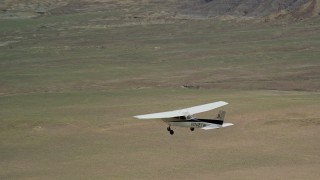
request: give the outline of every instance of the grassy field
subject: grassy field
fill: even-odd
[[[320,129],[320,59],[320,19],[311,19],[307,21],[258,23],[229,21],[147,18],[133,18],[121,10],[115,9],[107,12],[103,11],[28,19],[0,20],[0,179],[204,179],[317,179],[320,175],[320,139],[318,134]],[[163,111],[206,103],[221,100],[231,103],[224,108],[227,112],[227,121],[236,125],[225,129],[207,131],[197,130],[193,133],[187,129],[177,128],[173,137],[168,134],[165,124],[154,120],[144,121],[133,119],[134,115]],[[198,115],[209,118],[216,115],[217,111]]]

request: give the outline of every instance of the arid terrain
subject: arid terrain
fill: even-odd
[[[319,1],[283,1],[282,7],[274,1],[264,4],[259,1],[252,1],[260,4],[251,7],[249,1],[224,1],[229,3],[222,6],[233,6],[232,10],[219,14],[214,13],[220,1],[151,1],[113,1],[109,0],[85,1],[21,1],[7,0],[0,3],[0,179],[269,179],[318,179],[320,175],[320,32]],[[131,116],[171,110],[207,103],[220,100],[226,101],[230,104],[220,109],[227,110],[226,121],[236,125],[227,128],[208,131],[177,128],[173,137],[166,130],[166,124],[155,120],[137,120]],[[215,117],[219,109],[196,116],[208,118]],[[240,14],[244,7],[248,13]],[[264,6],[266,11],[258,12]]]

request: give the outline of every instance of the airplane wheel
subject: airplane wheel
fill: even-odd
[[[167,127],[167,131],[170,131],[172,129],[169,127]]]
[[[173,135],[174,133],[174,131],[172,130],[170,130],[170,134]]]
[[[196,130],[194,128],[190,128],[191,132],[192,131]]]

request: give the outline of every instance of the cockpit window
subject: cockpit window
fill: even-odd
[[[188,116],[184,116],[174,117],[181,120],[190,120],[194,118],[190,115],[186,115]]]

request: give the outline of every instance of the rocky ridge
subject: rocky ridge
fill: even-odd
[[[177,16],[182,16],[190,18],[217,18],[221,17],[244,18],[261,18],[274,19],[285,18],[302,19],[320,16],[320,0],[187,0],[183,1],[173,0],[164,1],[156,0],[125,0],[121,1],[113,0],[49,0],[6,0],[4,1],[0,1],[0,18],[16,18],[35,17],[43,15],[61,15],[86,11],[107,10],[111,8],[116,8],[130,10],[134,9],[136,14],[159,14],[173,18]]]

